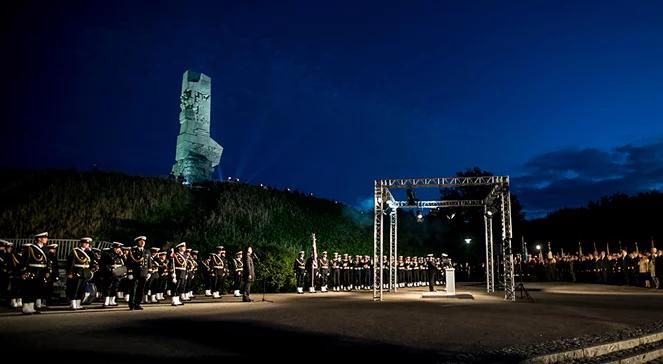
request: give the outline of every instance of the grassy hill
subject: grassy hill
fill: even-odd
[[[268,276],[268,290],[289,290],[292,284],[292,262],[298,250],[310,250],[310,233],[317,232],[319,250],[338,251],[367,254],[372,253],[372,216],[344,205],[298,193],[238,183],[212,183],[197,189],[190,189],[168,179],[130,176],[116,173],[61,171],[28,172],[24,171],[1,171],[0,179],[0,237],[27,237],[39,231],[48,231],[52,237],[72,238],[91,236],[96,239],[130,243],[136,235],[148,235],[148,245],[168,248],[174,242],[186,241],[191,246],[205,254],[218,245],[224,245],[232,253],[250,242],[265,260],[265,272]]]

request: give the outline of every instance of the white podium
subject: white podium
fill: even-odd
[[[453,268],[445,268],[446,286],[446,293],[452,295],[456,293],[455,286],[455,269]]]

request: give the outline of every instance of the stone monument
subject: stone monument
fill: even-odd
[[[223,148],[210,137],[211,78],[204,74],[187,70],[183,75],[180,102],[180,112],[179,116],[180,130],[177,138],[176,155],[176,162],[172,168],[172,174],[177,178],[182,179],[185,184],[192,184],[207,181],[211,179],[215,167],[219,164]]]

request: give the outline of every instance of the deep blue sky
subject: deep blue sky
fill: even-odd
[[[513,188],[531,215],[563,206],[577,206],[606,194],[620,191],[631,193],[663,186],[663,3],[654,1],[487,1],[381,1],[337,2],[234,1],[230,2],[65,1],[3,5],[2,26],[4,88],[0,167],[89,169],[91,165],[137,175],[167,175],[174,161],[182,73],[187,69],[203,72],[212,78],[212,136],[225,148],[218,177],[237,176],[250,182],[293,188],[356,205],[371,196],[374,178],[445,176],[472,166],[513,177]]]

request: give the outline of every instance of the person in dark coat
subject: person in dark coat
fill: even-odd
[[[250,295],[251,284],[255,281],[255,274],[253,258],[253,251],[251,246],[247,246],[246,251],[244,255],[243,268],[243,272],[242,276],[244,283],[244,288],[242,298],[242,302],[252,302]]]
[[[433,254],[428,254],[427,259],[427,275],[429,286],[429,290],[430,292],[434,292],[436,291],[434,287],[435,281],[435,277],[437,269],[434,258],[433,259]]]
[[[57,244],[50,244],[46,246],[47,248],[47,256],[48,260],[47,264],[46,287],[43,293],[42,298],[42,307],[47,308],[46,304],[53,304],[54,284],[60,280],[58,260],[56,250],[58,246]]]
[[[137,245],[129,251],[127,262],[127,277],[130,281],[129,288],[130,299],[129,304],[129,310],[143,310],[141,303],[143,299],[146,284],[151,275],[150,272],[152,262],[149,253],[145,248],[145,243],[147,239],[145,236],[139,236],[134,239]]]

